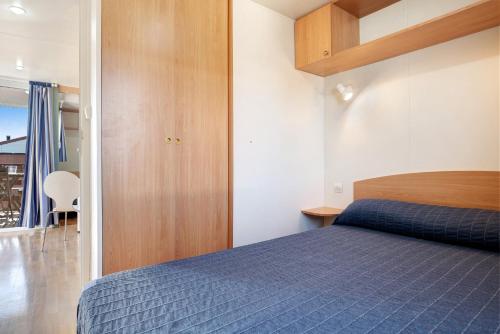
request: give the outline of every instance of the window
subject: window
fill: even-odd
[[[23,186],[22,188],[25,155],[28,114],[28,95],[24,90],[4,87],[0,87],[0,228],[5,228],[18,226]]]
[[[25,154],[25,149],[28,114],[28,94],[26,94],[24,90],[11,88],[0,87],[0,153],[19,154]],[[2,164],[1,159],[0,164]]]

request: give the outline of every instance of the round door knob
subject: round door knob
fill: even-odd
[[[328,56],[329,55],[329,51],[328,50],[324,50],[323,53],[324,56]]]
[[[165,142],[168,144],[172,143],[172,138],[170,137],[165,137]]]
[[[180,144],[181,143],[181,139],[180,138],[176,138],[176,144]]]

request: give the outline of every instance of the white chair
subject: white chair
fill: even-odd
[[[44,182],[44,193],[55,202],[55,206],[52,211],[48,212],[46,218],[48,224],[48,219],[51,214],[64,212],[65,216],[65,220],[64,241],[66,241],[67,221],[67,212],[79,212],[73,205],[74,200],[80,196],[80,179],[73,174],[65,171],[56,171],[47,176]],[[43,253],[47,230],[47,224],[45,228],[43,241],[41,250]]]

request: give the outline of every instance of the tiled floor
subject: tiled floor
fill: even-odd
[[[64,242],[63,227],[48,230],[45,252],[41,254],[40,250],[43,233],[39,230],[34,230],[19,232],[0,232],[0,333],[4,334],[11,333],[19,334],[28,333],[76,333],[76,310],[80,289],[80,266],[78,240],[76,225],[68,225],[68,241]]]

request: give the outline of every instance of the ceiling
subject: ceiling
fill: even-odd
[[[79,0],[0,0],[0,44],[2,48],[0,55],[0,76],[11,77],[21,79],[54,82],[72,86],[78,86],[79,15]],[[12,4],[20,6],[27,10],[27,15],[14,15],[8,8]],[[15,65],[18,58],[22,58],[25,68],[22,72],[15,69]]]
[[[271,9],[291,18],[295,19],[304,15],[320,7],[325,4],[329,3],[332,0],[253,0],[253,1]]]
[[[26,94],[24,89],[20,89],[10,88],[0,86],[0,105],[5,105],[19,107],[26,107],[28,103],[28,94]]]
[[[0,33],[21,37],[26,39],[50,42],[59,44],[78,45],[78,29],[79,11],[78,0],[0,0]],[[16,15],[10,12],[8,7],[13,4],[22,6],[27,11],[27,15]]]

